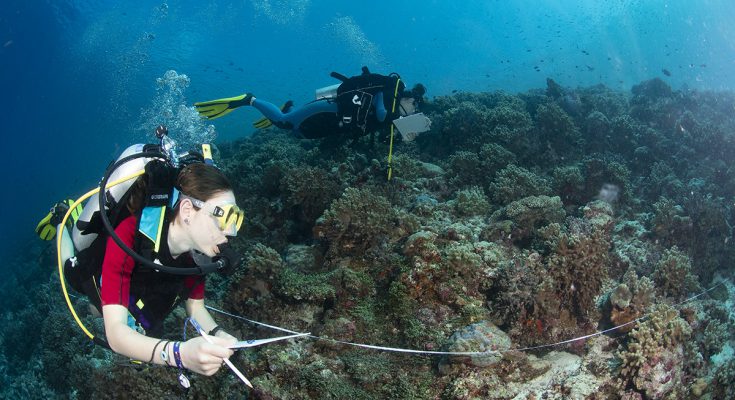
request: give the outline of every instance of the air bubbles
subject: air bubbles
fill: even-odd
[[[604,183],[601,188],[597,197],[598,199],[611,204],[615,204],[619,199],[620,193],[621,191],[619,186],[614,184],[608,183]]]
[[[214,126],[210,124],[205,124],[203,119],[199,115],[194,107],[187,106],[185,92],[190,84],[190,78],[184,74],[179,74],[173,70],[169,70],[160,78],[156,78],[156,95],[151,105],[142,112],[139,129],[146,135],[146,139],[151,140],[148,136],[154,127],[160,125],[166,125],[173,138],[184,151],[203,143],[211,143],[216,137],[216,132]]]
[[[303,20],[310,2],[310,0],[251,0],[252,6],[257,14],[265,16],[273,22],[280,25],[286,25]]]
[[[331,22],[326,25],[326,28],[329,32],[331,37],[337,38],[349,51],[359,57],[361,65],[385,65],[385,59],[377,45],[368,39],[365,33],[355,21],[349,16],[343,16],[337,17]]]

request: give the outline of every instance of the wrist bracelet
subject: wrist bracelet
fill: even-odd
[[[177,341],[175,341],[173,347],[174,357],[176,364],[176,365],[179,369],[183,369],[183,365],[181,360],[180,349],[181,342]]]
[[[208,332],[208,335],[213,336],[215,336],[217,332],[221,331],[223,330],[221,326],[218,325],[216,326]]]
[[[162,350],[160,354],[160,356],[162,360],[167,366],[170,365],[169,363],[168,346],[170,342],[168,341],[167,341]]]
[[[174,358],[175,360],[180,372],[178,378],[180,384],[187,390],[190,386],[190,382],[186,375],[184,374],[183,365],[181,361],[180,348],[181,342],[177,341],[173,344]]]
[[[154,346],[152,351],[151,356],[148,362],[148,363],[152,363],[155,356],[155,352],[157,348],[164,340],[165,339],[160,339]]]

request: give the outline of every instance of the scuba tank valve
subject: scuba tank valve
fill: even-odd
[[[168,135],[168,129],[163,125],[159,125],[155,131],[156,137],[160,139],[160,145],[162,150],[167,157],[169,163],[174,167],[178,167],[179,162],[179,158],[177,152],[177,145],[175,141]]]

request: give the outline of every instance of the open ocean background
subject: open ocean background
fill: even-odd
[[[356,75],[364,64],[377,73],[399,72],[409,84],[424,82],[430,97],[461,91],[518,91],[545,87],[547,77],[569,87],[603,84],[623,91],[646,79],[660,77],[674,88],[732,90],[735,85],[735,4],[730,0],[581,1],[577,0],[521,1],[391,1],[353,2],[308,0],[182,1],[4,1],[0,11],[0,77],[3,153],[0,162],[5,179],[0,210],[0,254],[4,259],[22,257],[29,245],[38,246],[32,229],[54,202],[66,197],[78,197],[96,184],[106,166],[129,144],[149,141],[168,104],[186,104],[249,92],[277,104],[292,98],[299,105],[312,99],[314,89],[335,83],[328,72]],[[215,144],[252,134],[248,123],[258,117],[254,111],[248,110],[217,122]],[[188,76],[189,87],[159,87],[157,82],[169,69]],[[205,137],[200,125],[193,126],[187,141]]]
[[[218,1],[5,0],[0,8],[0,95],[3,181],[0,208],[1,267],[0,398],[37,399],[135,398],[432,399],[494,398],[735,399],[735,246],[735,0],[536,0],[394,1],[260,0]],[[279,336],[272,328],[313,333],[310,337],[239,352],[232,360],[254,383],[251,391],[224,369],[211,378],[192,374],[192,389],[179,388],[175,369],[136,364],[87,340],[103,338],[104,321],[90,313],[88,299],[58,285],[71,282],[55,272],[55,242],[41,242],[33,230],[55,201],[79,197],[97,185],[107,166],[132,144],[155,142],[153,130],[164,123],[182,151],[202,142],[215,144],[214,159],[227,174],[247,221],[231,244],[247,265],[232,273],[207,277],[207,302],[222,328],[243,340]],[[314,99],[314,90],[337,83],[329,74],[359,75],[362,65],[379,74],[399,73],[408,88],[422,82],[428,90],[424,111],[434,125],[412,143],[388,144],[372,137],[301,140],[277,128],[255,132],[251,124],[261,116],[249,106],[216,121],[201,120],[192,104],[247,93],[278,105],[292,99],[299,106]],[[183,309],[176,309],[164,322],[163,339],[187,338]],[[395,179],[385,181],[389,163]]]

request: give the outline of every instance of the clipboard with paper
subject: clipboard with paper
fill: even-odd
[[[402,135],[414,133],[416,134],[428,131],[431,127],[431,120],[422,113],[417,113],[408,116],[404,116],[394,120],[393,123]]]

